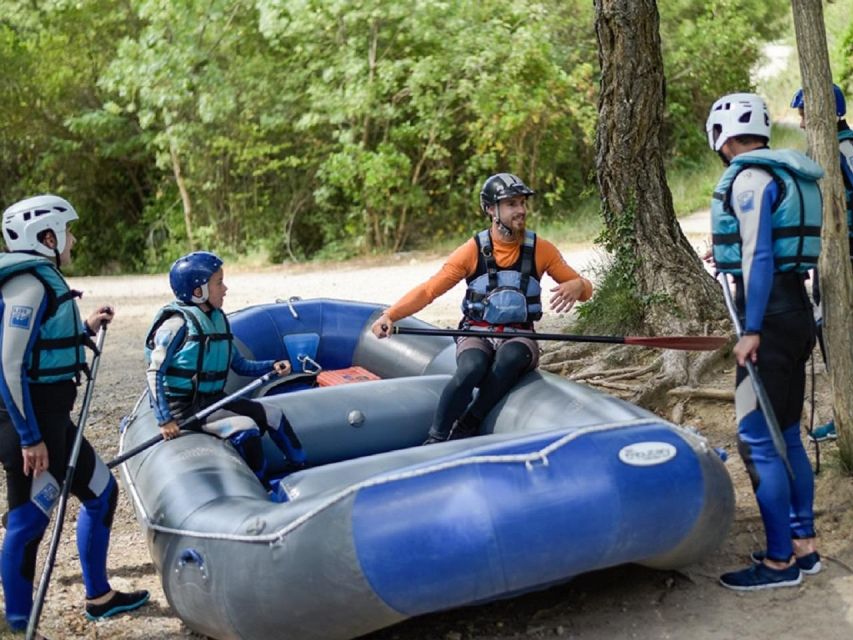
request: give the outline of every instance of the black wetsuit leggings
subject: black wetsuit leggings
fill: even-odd
[[[532,358],[530,350],[525,344],[518,342],[509,342],[501,345],[493,355],[475,347],[460,352],[457,358],[457,370],[443,391],[437,409],[431,434],[446,437],[449,433],[454,421],[465,413],[475,421],[480,422],[517,382],[524,373],[529,369]],[[471,403],[472,392],[475,387],[480,389],[475,401]]]

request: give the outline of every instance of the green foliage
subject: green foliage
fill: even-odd
[[[789,10],[789,0],[717,0],[711,3],[698,3],[693,0],[670,0],[659,3],[662,45],[667,86],[667,112],[665,126],[666,145],[674,150],[673,157],[679,165],[689,165],[699,160],[707,149],[703,126],[710,106],[722,94],[753,90],[752,69],[761,59],[761,45],[778,37],[787,25]]]
[[[596,295],[588,302],[578,309],[578,317],[579,329],[592,327],[598,330],[613,330],[614,326],[633,327],[644,318],[645,306],[638,292],[636,274],[639,260],[638,256],[635,227],[635,202],[631,202],[619,215],[615,215],[604,205],[601,212],[605,223],[596,240],[607,252],[609,258],[596,270],[600,285],[596,287]]]
[[[624,271],[617,266],[611,257],[592,268],[590,275],[596,280],[595,294],[591,300],[579,306],[576,311],[576,316],[571,330],[583,333],[597,332],[615,334],[624,334],[636,332],[641,329],[644,320],[645,306],[636,292],[636,288],[631,280],[625,278]]]
[[[231,255],[265,255],[278,262],[430,247],[465,237],[483,224],[476,197],[485,176],[501,170],[515,171],[537,190],[531,225],[589,236],[596,232],[594,184],[598,73],[593,4],[587,0],[484,0],[479,2],[359,0],[46,0],[36,3],[0,0],[0,59],[4,72],[0,103],[0,200],[4,205],[36,192],[53,191],[70,199],[80,213],[77,272],[160,270],[193,244]],[[747,88],[762,40],[778,37],[787,13],[785,0],[670,0],[659,3],[667,79],[666,142],[677,167],[698,171],[708,157],[701,131],[709,104],[718,94]],[[188,226],[175,172],[179,170],[191,208]],[[686,192],[677,198],[686,208],[703,199]]]

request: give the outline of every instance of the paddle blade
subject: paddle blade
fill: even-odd
[[[626,336],[624,339],[624,344],[664,349],[669,349],[695,351],[712,351],[721,348],[728,342],[728,338],[720,336],[655,336],[651,337],[633,336]]]

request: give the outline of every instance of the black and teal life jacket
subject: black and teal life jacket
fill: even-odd
[[[186,334],[182,344],[170,361],[164,379],[166,395],[170,397],[192,398],[198,395],[208,396],[220,393],[224,388],[232,357],[232,335],[226,315],[220,309],[214,309],[208,314],[196,305],[176,301],[159,310],[147,335],[145,352],[148,363],[154,344],[154,335],[162,323],[169,317],[176,314],[182,315],[186,325]]]
[[[760,149],[735,156],[714,190],[711,212],[714,260],[717,270],[742,276],[742,246],[738,220],[730,204],[732,185],[739,173],[750,167],[760,167],[771,174],[780,192],[772,211],[772,230],[774,265],[777,272],[804,272],[815,267],[821,246],[822,199],[816,180],[823,176],[823,169],[803,154],[792,150]]]
[[[478,249],[478,260],[476,272],[466,279],[468,286],[461,310],[467,319],[492,325],[527,324],[540,319],[542,315],[541,292],[539,276],[536,272],[535,259],[536,235],[531,231],[526,231],[518,260],[513,266],[501,270],[494,258],[489,229],[479,232],[475,237]]]
[[[12,278],[23,273],[29,273],[39,280],[44,287],[47,298],[47,307],[26,364],[29,382],[43,384],[73,379],[79,383],[80,373],[89,371],[84,347],[96,348],[84,328],[74,297],[80,297],[81,293],[70,288],[61,273],[48,258],[26,253],[13,252],[0,254],[0,286]],[[34,314],[36,310],[20,309],[19,314]],[[17,322],[14,313],[11,322]],[[23,317],[19,321],[31,320]]]

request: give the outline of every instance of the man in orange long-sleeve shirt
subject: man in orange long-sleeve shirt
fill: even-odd
[[[538,366],[539,349],[536,341],[523,337],[510,337],[513,332],[533,330],[533,322],[542,317],[540,279],[545,272],[559,284],[551,290],[550,308],[556,312],[568,312],[578,300],[585,301],[592,296],[592,284],[568,265],[554,245],[526,229],[527,199],[535,193],[513,174],[501,173],[487,178],[480,195],[481,210],[492,220],[490,228],[482,231],[454,251],[438,273],[410,291],[381,315],[372,326],[373,333],[381,339],[390,335],[394,323],[421,310],[464,278],[468,284],[460,328],[474,330],[504,331],[507,335],[506,339],[464,337],[457,340],[457,371],[443,391],[426,444],[477,435],[482,421],[489,412],[524,374]],[[472,403],[471,398],[475,386],[480,391]]]

